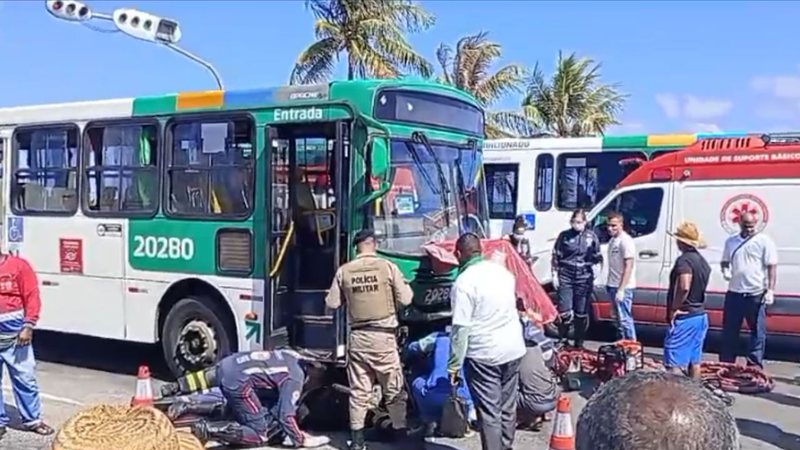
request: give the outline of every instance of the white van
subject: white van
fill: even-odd
[[[664,324],[670,271],[679,253],[674,240],[667,235],[667,230],[674,230],[682,221],[692,221],[697,225],[708,244],[701,252],[712,268],[706,303],[712,328],[721,328],[724,297],[727,285],[720,271],[720,262],[724,243],[728,236],[738,232],[738,217],[744,211],[754,212],[759,219],[760,231],[766,233],[777,243],[779,258],[775,303],[767,308],[768,333],[800,336],[800,233],[796,227],[800,222],[800,209],[796,203],[800,197],[800,140],[777,139],[766,135],[701,141],[681,151],[668,154],[642,165],[628,176],[590,212],[589,220],[603,243],[609,241],[605,226],[607,214],[616,210],[624,215],[626,229],[634,239],[637,251],[636,266],[637,286],[634,297],[633,313],[637,323]],[[612,319],[609,299],[602,286],[606,276],[605,269],[596,281],[596,297],[592,307],[592,319],[604,321]]]
[[[614,189],[617,184],[641,163],[667,153],[680,150],[700,140],[715,138],[744,137],[744,133],[707,133],[701,134],[628,135],[596,137],[507,139],[487,140],[484,144],[484,170],[486,177],[490,223],[489,235],[496,238],[510,232],[514,219],[518,216],[525,217],[528,227],[526,234],[532,245],[533,256],[540,258],[534,265],[534,272],[539,280],[549,279],[550,267],[540,263],[543,252],[548,252],[559,232],[567,228],[571,213],[575,208],[591,209]]]

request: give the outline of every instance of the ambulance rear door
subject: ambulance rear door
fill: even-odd
[[[696,222],[708,245],[702,252],[712,269],[706,300],[712,328],[722,328],[722,312],[727,282],[722,276],[720,266],[725,240],[731,235],[739,232],[738,221],[741,214],[748,211],[756,215],[759,221],[759,231],[768,234],[777,245],[779,259],[775,303],[768,307],[768,332],[800,335],[800,237],[797,227],[800,222],[800,208],[795,207],[800,196],[800,179],[755,179],[751,180],[713,180],[676,184],[676,211],[672,227],[684,220]],[[673,248],[670,266],[677,257],[677,251]]]

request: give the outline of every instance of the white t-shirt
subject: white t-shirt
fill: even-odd
[[[777,250],[774,242],[766,234],[758,233],[742,245],[745,240],[740,234],[732,235],[726,240],[722,258],[722,262],[729,262],[731,266],[731,279],[728,286],[728,290],[738,293],[751,294],[760,294],[766,290],[768,281],[767,266],[778,264]],[[731,261],[731,254],[735,251],[733,258]],[[741,244],[741,248],[737,249]]]
[[[636,250],[634,240],[630,235],[623,231],[618,236],[611,238],[608,244],[608,276],[606,285],[610,287],[619,288],[622,280],[622,276],[626,259],[631,258],[635,260],[635,256]],[[628,282],[628,285],[622,288],[629,289],[634,289],[636,286],[636,266],[634,262]]]
[[[490,365],[500,365],[521,358],[526,352],[521,322],[516,307],[515,277],[506,268],[492,261],[484,260],[468,267],[457,278],[451,291],[452,322],[453,326],[462,326],[468,328],[468,343],[466,357],[480,363]]]

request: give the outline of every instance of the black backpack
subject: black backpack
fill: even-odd
[[[443,436],[449,438],[462,438],[466,436],[469,430],[468,408],[466,400],[458,395],[457,388],[455,385],[443,406],[442,413],[439,423],[438,432]]]

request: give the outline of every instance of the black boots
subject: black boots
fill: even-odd
[[[173,421],[187,414],[192,414],[200,416],[207,419],[211,419],[215,416],[222,416],[225,404],[221,402],[198,402],[190,400],[186,398],[177,398],[169,407],[167,411],[167,416]]]
[[[363,429],[359,430],[351,430],[351,440],[348,447],[349,450],[365,450],[366,448],[364,430]]]
[[[577,316],[577,314],[574,318],[574,329],[573,333],[574,341],[576,348],[582,348],[583,346],[585,337],[588,330],[589,323],[588,316]]]
[[[232,421],[222,421],[212,422],[205,420],[200,420],[191,425],[192,434],[204,443],[210,440],[218,441],[225,444],[238,444],[243,442],[244,431],[239,423]]]

